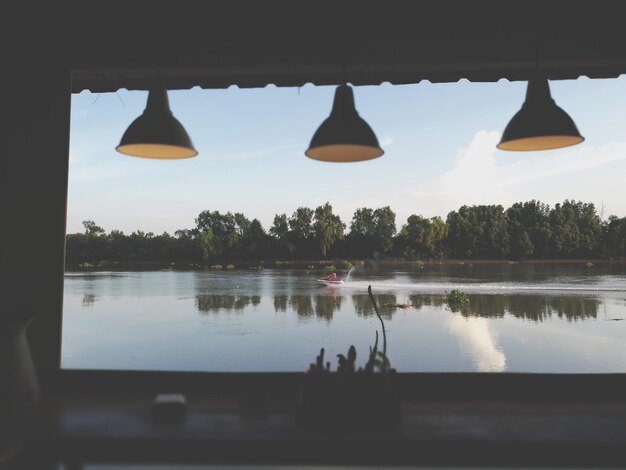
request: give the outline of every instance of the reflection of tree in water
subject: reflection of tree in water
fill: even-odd
[[[409,301],[410,305],[417,309],[419,309],[424,306],[433,306],[440,307],[444,305],[444,296],[438,295],[432,295],[414,294],[409,296]]]
[[[555,316],[571,321],[576,321],[591,318],[596,318],[601,302],[593,298],[574,296],[500,295],[496,294],[469,294],[469,304],[458,306],[450,310],[461,315],[490,318],[503,318],[507,313],[517,318],[540,322]],[[305,295],[274,295],[273,300],[275,312],[284,312],[291,307],[300,317],[310,317],[314,315],[328,321],[332,320],[334,312],[341,309],[344,296],[319,295],[315,296]],[[249,306],[257,306],[261,301],[261,296],[231,295],[196,295],[196,306],[200,312],[239,311]],[[436,307],[440,308],[445,306],[445,296],[440,294],[413,294],[408,297],[408,304],[417,311],[423,307]],[[390,320],[396,310],[397,298],[396,294],[381,294],[375,296],[381,315]],[[370,300],[367,294],[352,295],[352,301],[357,315],[366,317],[375,314]],[[95,301],[96,296],[92,294],[83,294],[82,306],[91,306]]]
[[[210,295],[196,295],[196,307],[201,312],[218,312],[221,310],[231,311],[241,310],[250,305],[258,305],[261,301],[260,296],[232,295],[227,295],[214,294]]]
[[[500,318],[504,316],[508,308],[510,298],[508,296],[496,295],[469,295],[469,304],[465,305],[461,308],[460,313],[465,316],[480,316],[494,318]]]
[[[323,318],[329,321],[332,320],[334,311],[340,309],[342,303],[343,297],[339,296],[320,295],[315,297],[315,313],[318,318]]]
[[[545,297],[547,296],[520,295],[471,294],[469,298],[469,304],[458,306],[450,310],[460,313],[464,316],[472,316],[490,318],[501,318],[507,313],[517,318],[539,322],[549,319],[553,315],[572,321],[582,320],[596,317],[601,302],[597,299],[575,296]],[[419,309],[425,306],[441,307],[445,304],[443,295],[420,295],[410,295],[410,303],[414,308]]]
[[[509,299],[508,312],[517,318],[528,319],[539,322],[548,319],[552,313],[546,298],[534,296],[514,296]]]
[[[308,317],[313,315],[314,311],[311,296],[307,295],[292,295],[289,299],[289,304],[294,311],[300,316]]]
[[[288,302],[288,296],[286,295],[274,295],[273,300],[275,312],[285,312],[287,308]]]
[[[381,294],[377,295],[373,295],[379,308],[379,311],[382,316],[390,319],[396,309],[394,306],[398,303],[397,298],[395,294]],[[367,294],[352,295],[352,299],[357,315],[362,316],[366,316],[374,315],[374,310],[370,299]]]
[[[340,310],[343,300],[342,296],[319,295],[315,296],[303,295],[291,295],[288,301],[290,307],[296,312],[298,316],[307,317],[315,315],[319,318],[323,318],[329,321],[332,320],[334,311]],[[274,296],[274,303],[276,311],[283,310],[283,306],[287,304],[286,296]]]
[[[557,297],[552,300],[550,305],[560,318],[564,317],[570,320],[582,320],[588,318],[596,318],[600,303],[597,299],[589,298],[563,297]]]
[[[91,306],[94,304],[96,297],[94,294],[84,294],[82,300],[82,306],[86,307]]]
[[[509,296],[487,295],[470,296],[471,312],[490,312],[490,316],[494,316],[494,312],[497,312],[497,316],[501,316],[501,312],[505,311],[518,318],[540,322],[549,318],[553,315],[572,321],[582,320],[596,317],[601,302],[597,299],[574,296],[549,297],[526,295]],[[482,308],[474,304],[483,297],[483,303]]]

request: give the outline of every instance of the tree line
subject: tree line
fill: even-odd
[[[568,200],[551,207],[538,200],[514,203],[506,210],[500,205],[466,205],[448,214],[445,221],[440,216],[428,218],[416,214],[409,216],[405,224],[397,229],[395,212],[389,207],[356,209],[348,228],[328,202],[316,208],[299,207],[290,215],[276,213],[271,227],[266,231],[258,219],[248,219],[244,214],[204,210],[195,218],[195,227],[157,235],[138,230],[128,235],[118,230],[107,232],[91,220],[83,221],[84,232],[68,234],[66,240],[66,261],[69,267],[85,263],[96,264],[102,262],[143,262],[203,264],[221,262],[280,260],[399,258],[410,260],[445,259],[562,259],[593,258],[626,259],[626,217],[611,216],[603,222],[593,203]]]

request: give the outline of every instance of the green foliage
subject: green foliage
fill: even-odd
[[[421,269],[419,270],[424,269],[425,264],[424,261],[420,260],[415,261],[411,262],[411,266],[414,268]]]
[[[620,218],[612,215],[604,226],[604,243],[603,254],[608,257],[613,258],[626,258],[626,217]]]
[[[540,202],[535,200],[531,200],[523,203],[515,203],[505,212],[509,222],[510,250],[511,256],[516,259],[520,259],[529,257],[538,258],[545,258],[549,253],[549,246],[552,235],[552,228],[550,224],[550,210],[549,206]]]
[[[350,261],[341,259],[336,261],[336,265],[338,269],[343,270],[348,270],[353,268],[354,267],[352,263]]]
[[[354,214],[350,226],[350,233],[347,239],[349,249],[354,256],[359,257],[379,257],[374,255],[375,253],[382,254],[391,252],[394,244],[394,236],[396,232],[395,217],[395,212],[388,206],[375,209],[367,208],[358,208]]]
[[[232,264],[228,264],[226,267],[227,270],[232,270],[236,267]]]
[[[201,249],[202,257],[202,261],[206,262],[218,256],[222,253],[222,246],[221,242],[218,238],[210,228],[206,228],[201,231],[199,238],[199,242]]]
[[[450,212],[447,217],[447,223],[449,227],[448,238],[448,244],[454,257],[461,258],[472,258],[495,259],[505,257],[509,252],[509,233],[508,220],[501,205],[480,205],[478,206],[463,206],[457,211]]]
[[[344,237],[345,226],[327,203],[315,209],[300,207],[288,218],[286,214],[277,214],[268,234],[258,219],[249,219],[240,213],[203,210],[195,220],[195,228],[175,230],[174,237],[165,232],[160,235],[139,230],[127,235],[119,230],[113,230],[108,234],[92,220],[84,220],[84,232],[68,234],[66,238],[66,264],[73,267],[87,262],[95,266],[106,260],[112,263],[139,262],[185,265],[225,264],[226,260],[259,263],[262,258],[278,260],[276,266],[294,259],[313,260],[325,257],[376,260],[392,255],[414,260],[445,258],[478,259],[506,258],[516,260],[528,258],[597,258],[626,259],[626,217],[611,216],[605,221],[601,220],[593,204],[567,200],[552,207],[538,201],[533,200],[514,204],[505,211],[499,205],[465,206],[449,213],[445,222],[439,217],[426,218],[416,214],[411,215],[396,236],[395,214],[389,207],[356,209],[350,225],[350,233]],[[350,269],[346,261],[337,261],[337,269]]]
[[[338,215],[333,214],[332,206],[328,202],[321,206],[317,207],[314,214],[315,220],[313,227],[314,236],[318,244],[321,255],[326,257],[330,248],[338,241],[343,239],[345,226]]]
[[[219,264],[214,264],[216,265],[211,265],[210,268],[213,269],[218,270],[223,268],[223,266]]]
[[[566,258],[598,256],[603,229],[601,221],[596,212],[594,204],[567,200],[560,204],[556,204],[554,208],[550,213],[550,220],[552,228],[551,249],[552,255],[559,258]]]
[[[448,307],[454,312],[458,312],[462,307],[469,305],[469,299],[466,293],[457,289],[453,289],[449,292],[446,291],[445,302]]]
[[[100,236],[105,234],[105,232],[103,228],[96,225],[94,221],[90,220],[86,220],[82,222],[82,224],[85,229],[85,234],[89,236]]]
[[[411,215],[407,220],[407,224],[402,227],[400,233],[398,242],[402,249],[404,257],[408,259],[440,258],[444,256],[445,252],[444,242],[448,234],[448,225],[439,217],[433,217],[429,220],[418,215]]]

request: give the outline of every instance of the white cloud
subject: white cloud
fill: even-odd
[[[386,149],[394,144],[395,140],[393,136],[384,136],[380,141],[380,146],[384,149]]]
[[[534,198],[550,203],[553,198],[579,198],[594,203],[599,194],[616,195],[619,188],[607,187],[604,180],[590,181],[587,177],[589,171],[600,166],[626,159],[626,142],[611,143],[600,147],[583,146],[548,152],[505,152],[495,149],[500,137],[500,132],[481,130],[475,134],[467,146],[459,150],[452,166],[432,182],[419,189],[407,188],[398,192],[400,214],[404,215],[403,208],[409,209],[406,214],[420,212],[428,216],[439,215],[443,216],[465,204],[501,204],[506,207],[515,202]]]

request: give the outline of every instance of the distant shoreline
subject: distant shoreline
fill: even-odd
[[[217,262],[210,264],[179,263],[139,262],[102,262],[94,264],[87,263],[66,266],[66,271],[96,271],[126,269],[134,270],[153,269],[218,270],[288,269],[323,270],[347,271],[352,267],[391,268],[395,267],[420,268],[424,266],[449,265],[503,265],[536,264],[574,265],[626,264],[626,259],[607,259],[583,258],[581,259],[532,259],[518,260],[496,259],[451,259],[429,260],[380,259],[354,260],[277,260],[255,261],[235,260],[231,262]]]

